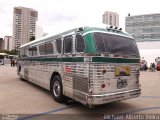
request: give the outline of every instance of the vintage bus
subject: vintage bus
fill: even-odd
[[[100,27],[83,27],[77,28],[64,32],[60,34],[47,36],[44,37],[25,44],[20,47],[20,57],[18,61],[17,70],[19,77],[26,80],[30,81],[40,86],[49,90],[53,96],[54,100],[58,102],[63,102],[66,97],[80,102],[88,106],[104,104],[111,102],[123,100],[138,97],[141,93],[139,81],[140,58],[139,51],[137,47],[136,43],[132,36],[131,36],[117,27],[109,26],[111,27],[98,28]]]

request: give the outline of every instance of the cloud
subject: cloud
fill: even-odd
[[[6,13],[6,11],[4,7],[0,7],[0,12],[1,14]]]
[[[39,13],[42,19],[48,22],[71,22],[77,19],[79,17],[77,15],[71,14],[60,13],[54,12],[48,12],[46,13]]]
[[[64,14],[55,14],[51,16],[50,14],[49,19],[50,21],[59,22],[71,22],[77,19],[79,17],[77,16],[72,15],[74,16],[68,16]]]

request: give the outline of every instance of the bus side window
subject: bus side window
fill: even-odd
[[[23,57],[28,57],[27,52],[27,48],[24,48],[20,50],[19,53],[19,57],[25,58]]]
[[[28,51],[29,56],[32,56],[32,48],[29,48]]]
[[[85,48],[85,43],[82,35],[78,34],[76,36],[76,51],[79,52],[84,52]]]
[[[40,46],[39,44],[39,54],[41,55],[45,55],[46,53],[45,44],[41,44]]]
[[[62,42],[60,38],[58,39],[56,39],[56,44],[57,52],[60,53],[61,53],[61,50]]]
[[[46,54],[53,54],[54,50],[53,52],[53,44],[51,42],[47,42],[46,45]]]
[[[29,53],[29,56],[37,56],[37,47],[32,47],[28,49]]]
[[[24,49],[24,57],[28,57],[27,53],[27,49]]]
[[[32,54],[33,56],[37,56],[37,47],[33,47],[32,50]]]
[[[64,50],[64,53],[72,53],[72,41],[73,37],[71,36],[66,36],[68,37],[64,37],[63,44],[64,42],[63,46]]]

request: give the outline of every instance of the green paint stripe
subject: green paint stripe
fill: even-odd
[[[21,60],[33,61],[37,61],[46,62],[46,61],[50,62],[54,61],[52,62],[83,62],[84,60],[84,58],[82,57],[78,57],[74,58],[25,58]]]
[[[20,60],[33,61],[39,61],[46,62],[44,61],[53,62],[51,61],[56,62],[84,62],[84,57],[71,57],[67,58],[24,58]],[[117,58],[113,58],[99,57],[93,57],[92,60],[92,62],[99,62],[114,63],[139,63],[139,59],[131,59]]]
[[[93,57],[92,60],[92,62],[102,62],[115,63],[139,63],[139,59],[131,59],[117,58],[112,58],[98,57]]]

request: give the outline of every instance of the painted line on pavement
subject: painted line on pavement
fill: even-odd
[[[19,120],[25,120],[30,119],[36,117],[42,116],[48,114],[57,112],[61,111],[72,108],[79,106],[77,105],[71,105],[73,106],[69,106],[61,108],[50,110],[50,111],[37,114],[33,115],[20,118],[17,119]]]
[[[71,105],[73,106],[69,106],[57,109],[54,109],[50,111],[37,114],[33,115],[20,118],[17,119],[19,120],[25,120],[30,119],[36,117],[37,117],[48,114],[57,112],[61,111],[75,107],[79,106],[77,105]],[[134,110],[124,113],[118,114],[119,115],[131,114],[132,113],[143,111],[154,109],[160,109],[160,107],[148,107],[146,108],[142,108]],[[160,96],[139,96],[141,97],[137,97],[140,98],[160,98]]]

